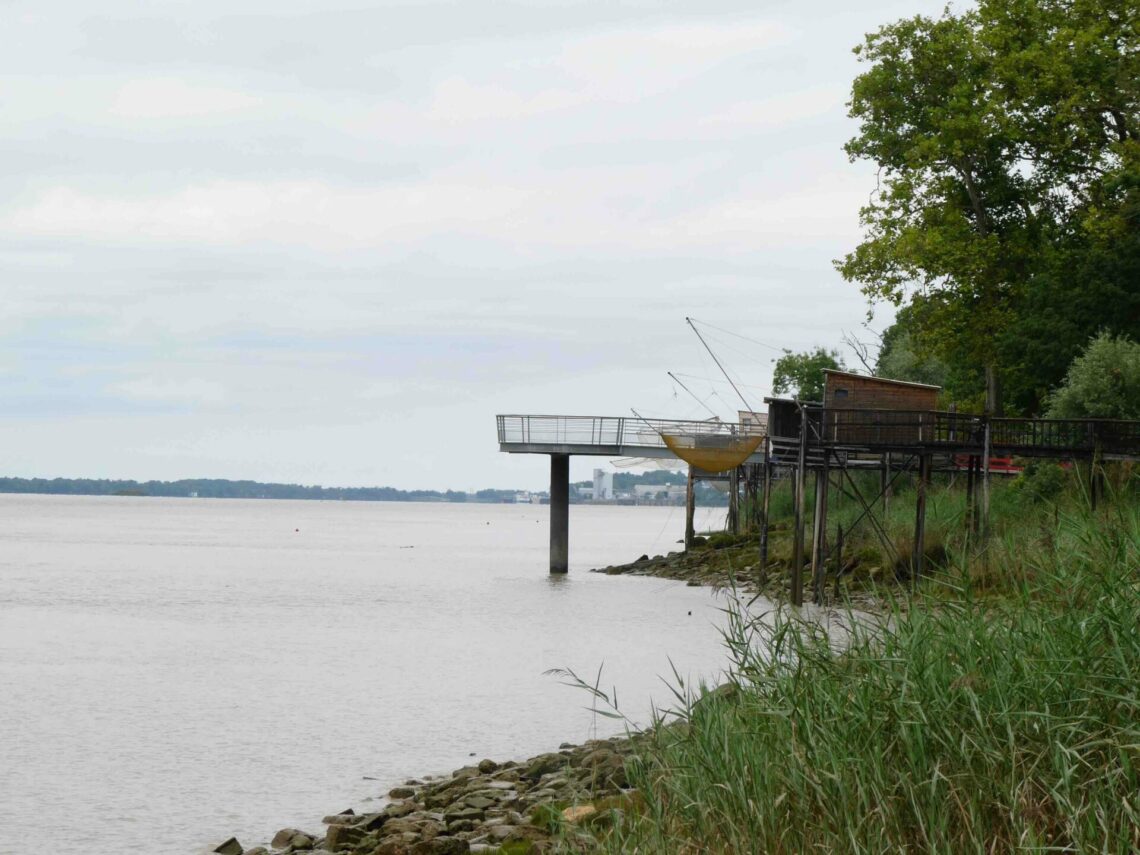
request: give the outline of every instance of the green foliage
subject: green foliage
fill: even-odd
[[[748,537],[743,535],[739,536],[728,532],[717,532],[710,535],[707,539],[708,546],[713,549],[721,549],[733,546],[739,543],[749,541]]]
[[[559,803],[543,803],[536,806],[529,815],[529,820],[532,825],[545,831],[550,834],[558,834],[564,823],[562,811],[566,805]]]
[[[782,612],[755,618],[742,608],[733,611],[725,639],[731,658],[730,678],[740,689],[729,696],[685,697],[679,726],[659,728],[628,769],[645,807],[622,817],[601,841],[609,852],[994,852],[1023,851],[1134,852],[1140,845],[1140,691],[1140,594],[1133,569],[1140,564],[1140,507],[1117,506],[1112,527],[1087,512],[1063,516],[1043,533],[1023,524],[1002,547],[1005,598],[977,598],[969,567],[977,560],[971,551],[952,551],[935,609],[915,602],[875,623],[851,615],[841,623],[853,629],[840,656],[823,625]]]
[[[1126,338],[1102,333],[1090,342],[1086,350],[1071,365],[1063,383],[1049,399],[1049,416],[1057,418],[1081,418],[1140,419],[1140,345]]]
[[[1140,276],[1140,229],[1134,227],[1108,237],[1085,232],[1066,238],[1065,244],[1041,255],[1040,268],[1028,282],[1024,300],[996,341],[1003,367],[1006,399],[1018,411],[1032,414],[1043,411],[1048,392],[1060,384],[1073,360],[1084,350],[1090,338],[1100,331],[1140,338]],[[1131,216],[1133,223],[1140,222],[1140,195]]]
[[[884,332],[875,372],[880,377],[931,384],[945,387],[949,371],[944,361],[924,350],[913,329],[913,323],[904,309],[895,323]]]
[[[1051,501],[1061,495],[1070,484],[1071,480],[1062,467],[1053,461],[1041,460],[1029,461],[1023,471],[1013,482],[1013,488],[1033,502]]]
[[[870,67],[853,84],[850,115],[861,123],[859,133],[845,148],[851,158],[873,160],[880,168],[879,190],[860,214],[866,238],[836,266],[871,299],[914,307],[921,354],[934,353],[952,367],[971,363],[989,368],[989,387],[996,404],[997,368],[1010,375],[1018,406],[1032,410],[1074,353],[1073,347],[1107,322],[1123,333],[1136,329],[1138,305],[1135,286],[1140,143],[1140,33],[1135,5],[1105,0],[983,0],[974,11],[905,19],[869,35],[857,52]],[[1071,312],[1066,295],[1077,297]]]
[[[842,369],[844,366],[838,351],[818,347],[813,350],[800,353],[785,352],[776,362],[773,379],[773,391],[777,394],[793,393],[797,399],[805,401],[822,401],[825,381],[824,369]]]

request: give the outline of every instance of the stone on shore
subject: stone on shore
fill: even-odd
[[[324,844],[328,850],[335,852],[349,849],[362,840],[366,834],[363,829],[347,825],[330,825]]]
[[[580,805],[567,808],[562,811],[562,817],[566,822],[573,823],[577,823],[594,815],[597,814],[597,808],[592,805]]]
[[[271,841],[271,846],[278,849],[292,846],[296,849],[312,848],[315,837],[305,832],[295,828],[283,828],[276,833]],[[297,838],[305,838],[309,841],[307,846],[301,846],[297,845]]]
[[[243,848],[236,838],[231,837],[213,850],[218,855],[243,855]]]

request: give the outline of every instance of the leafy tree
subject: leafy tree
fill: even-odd
[[[1071,365],[1063,383],[1049,398],[1049,416],[1057,418],[1087,418],[1140,419],[1140,344],[1123,337],[1114,337],[1107,333],[1102,333],[1092,340],[1085,351]]]
[[[836,265],[847,279],[858,283],[871,302],[882,300],[914,308],[914,341],[920,352],[936,353],[948,363],[973,362],[985,370],[987,407],[1000,412],[999,369],[1011,355],[1005,330],[1017,324],[1036,276],[1046,275],[1061,246],[1076,250],[1090,235],[1136,229],[1125,210],[1135,189],[1140,101],[1140,32],[1136,4],[1099,0],[982,0],[976,10],[902,20],[868,36],[857,52],[871,67],[854,81],[849,114],[860,122],[859,134],[845,146],[851,159],[868,159],[879,165],[880,187],[860,215],[866,239]]]
[[[1132,198],[1116,208],[1112,217],[1118,224],[1105,233],[1087,228],[1070,236],[1044,256],[1041,270],[1030,279],[1021,308],[999,336],[996,347],[1005,370],[1007,401],[1017,410],[1027,413],[1041,412],[1049,390],[1061,383],[1070,365],[1099,330],[1140,340],[1140,240],[1140,193],[1133,189]]]
[[[817,347],[813,350],[800,353],[787,352],[777,360],[774,371],[773,390],[776,394],[786,394],[793,391],[796,398],[805,401],[822,401],[825,381],[824,369],[843,369],[844,365],[837,351]]]
[[[905,308],[895,323],[883,333],[881,346],[875,368],[875,374],[880,377],[945,386],[949,372],[945,363],[939,358],[923,351],[917,343],[912,328],[913,324],[909,322]]]

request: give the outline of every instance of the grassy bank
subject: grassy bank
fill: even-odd
[[[884,625],[860,629],[843,655],[837,655],[817,627],[785,614],[775,625],[752,622],[737,610],[726,635],[736,689],[682,706],[683,726],[658,730],[629,764],[629,778],[638,793],[588,847],[617,852],[873,852],[1138,851],[1140,838],[1140,503],[1126,478],[1119,478],[1114,497],[1092,512],[1078,483],[1049,500],[1033,483],[1002,487],[995,493],[993,535],[985,549],[969,543],[963,533],[964,502],[960,489],[941,488],[932,495],[928,546],[936,568],[914,600],[890,611]],[[879,592],[898,591],[889,550],[857,535],[851,542],[854,566],[841,577],[853,584],[880,578]],[[899,495],[887,530],[904,556],[913,521],[913,505]],[[786,536],[777,539],[776,554],[787,547]]]

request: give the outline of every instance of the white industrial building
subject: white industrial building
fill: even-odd
[[[593,486],[592,501],[602,501],[614,499],[613,480],[613,473],[605,471],[601,469],[595,469],[593,475]]]

